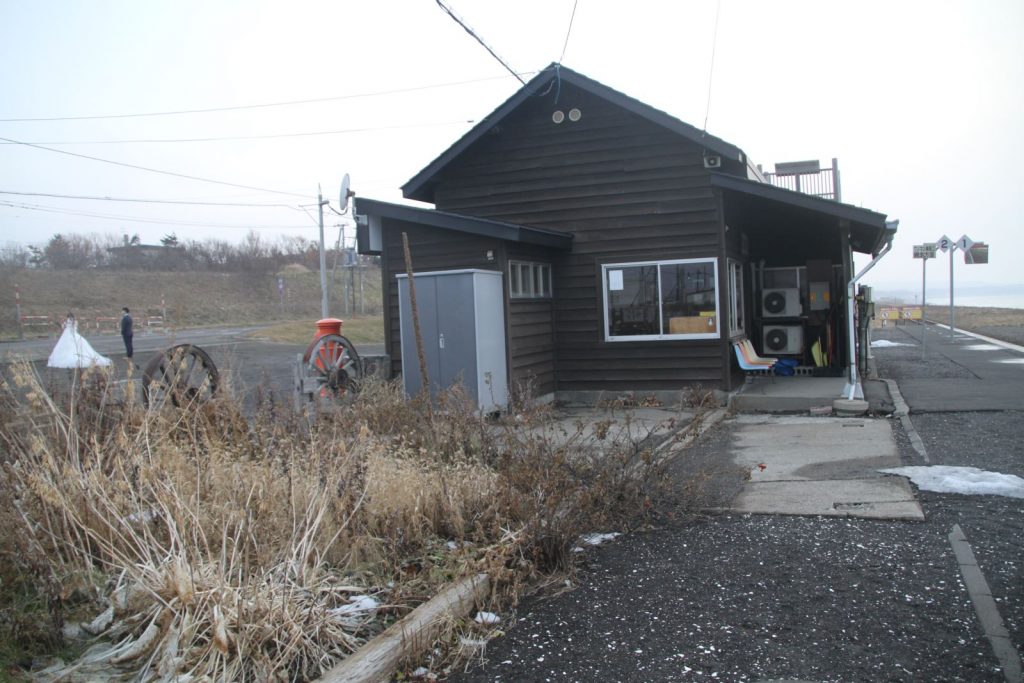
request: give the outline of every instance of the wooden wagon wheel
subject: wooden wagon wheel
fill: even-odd
[[[215,395],[219,386],[219,372],[209,355],[202,348],[189,344],[182,344],[169,348],[153,357],[144,370],[142,385],[144,404],[148,407],[161,407],[169,401],[176,408],[199,402],[205,402]]]
[[[303,357],[308,376],[314,381],[316,386],[315,395],[322,399],[343,400],[350,398],[358,389],[362,374],[362,365],[354,346],[346,337],[329,333],[313,341],[307,349]]]

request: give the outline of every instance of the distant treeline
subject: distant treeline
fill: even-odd
[[[201,240],[180,240],[172,233],[162,238],[159,244],[142,244],[137,235],[132,236],[64,234],[55,234],[42,246],[25,246],[11,243],[0,247],[0,267],[63,270],[103,269],[110,270],[153,269],[167,271],[276,272],[286,265],[298,264],[315,270],[319,265],[318,242],[302,237],[282,237],[275,241],[266,240],[253,230],[238,243],[212,238]],[[349,249],[347,254],[328,248],[327,257],[328,267],[351,264],[355,258]],[[362,262],[373,257],[357,257]]]

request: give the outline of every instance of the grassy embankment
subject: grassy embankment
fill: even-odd
[[[119,317],[121,306],[128,306],[140,327],[147,316],[166,314],[165,324],[169,329],[216,325],[255,325],[269,322],[296,321],[307,330],[301,337],[308,340],[313,321],[319,318],[321,298],[318,274],[304,270],[286,270],[277,274],[190,272],[145,272],[17,270],[1,269],[0,274],[0,340],[17,338],[14,285],[20,285],[22,315],[49,315],[54,322],[51,330],[33,329],[33,333],[55,332],[57,323],[70,311],[75,314],[83,330],[94,329],[96,317]],[[351,316],[346,299],[347,287],[340,274],[331,292],[330,307],[333,315],[346,319],[346,335],[350,331],[364,343],[375,341],[372,325],[355,323],[355,318],[378,318],[381,310],[380,277],[377,269],[369,269],[363,274],[362,303],[360,307],[357,280],[355,309],[361,315]],[[281,304],[277,284],[277,277],[284,277],[286,288],[285,304]]]

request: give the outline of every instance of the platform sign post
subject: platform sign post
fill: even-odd
[[[936,257],[938,247],[936,243],[924,243],[923,245],[913,245],[913,257],[918,258],[922,260],[922,289],[921,308],[922,314],[921,318],[922,336],[922,360],[925,356],[926,344],[926,268],[927,260]]]
[[[965,263],[987,263],[988,251],[987,246],[982,243],[978,243],[983,249],[974,250],[976,243],[970,238],[965,234],[954,242],[944,234],[937,243],[937,247],[945,253],[948,249],[950,260],[950,277],[949,281],[950,293],[950,339],[954,339],[954,327],[955,323],[954,304],[954,252],[958,249],[964,253]],[[976,256],[985,260],[974,260]]]

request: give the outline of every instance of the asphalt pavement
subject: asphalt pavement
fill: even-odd
[[[1002,642],[1017,656],[1024,645],[1024,500],[990,495],[943,494],[915,491],[925,520],[909,521],[736,513],[692,515],[694,509],[729,509],[748,486],[756,453],[741,420],[727,420],[709,432],[690,450],[678,474],[707,482],[665,515],[685,519],[587,551],[576,590],[528,598],[501,624],[505,635],[492,641],[470,671],[450,677],[454,681],[1017,681],[1020,672],[995,649],[950,538],[956,528],[963,531],[1006,635]],[[1024,447],[1019,437],[1022,352],[992,347],[992,343],[965,336],[943,345],[932,328],[923,351],[916,330],[889,328],[874,335],[894,345],[873,350],[880,376],[893,379],[911,409],[907,426],[894,416],[874,418],[876,427],[887,424],[900,461],[905,465],[957,464],[1024,477]]]
[[[259,326],[226,326],[136,333],[134,337],[134,362],[138,371],[144,369],[153,356],[177,344],[193,344],[208,352],[223,379],[223,386],[250,408],[258,391],[290,399],[293,390],[295,359],[307,346],[266,341],[258,338]],[[46,368],[46,361],[56,342],[55,337],[0,343],[0,366],[18,359],[28,359],[43,378],[53,379],[68,371]],[[122,339],[119,335],[86,333],[84,337],[96,351],[112,359],[115,377],[122,378],[128,374]],[[383,344],[357,345],[357,352],[363,355],[383,354]]]

